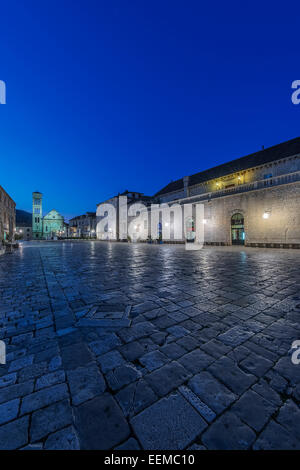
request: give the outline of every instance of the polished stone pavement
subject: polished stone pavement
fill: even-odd
[[[0,256],[0,338],[7,344],[7,364],[0,366],[0,449],[288,449],[300,449],[300,365],[293,364],[291,358],[293,341],[300,339],[300,250],[247,249],[243,248],[205,248],[199,251],[186,251],[182,245],[157,245],[75,241],[71,242],[24,242],[16,253]]]

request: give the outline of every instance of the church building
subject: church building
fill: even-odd
[[[50,240],[56,239],[59,237],[63,237],[67,235],[67,226],[64,221],[64,218],[57,210],[53,209],[47,214],[43,218],[42,213],[42,193],[37,191],[33,193],[32,227],[32,239],[43,239]]]

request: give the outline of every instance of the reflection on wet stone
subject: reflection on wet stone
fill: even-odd
[[[291,344],[300,337],[299,285],[300,281],[300,252],[296,250],[209,248],[187,253],[183,246],[94,242],[26,242],[14,255],[0,257],[0,336],[7,344],[7,364],[0,366],[0,449],[7,449],[243,449],[300,448],[299,415],[300,383],[300,367],[291,362]]]

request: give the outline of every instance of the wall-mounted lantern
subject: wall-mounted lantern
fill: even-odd
[[[265,219],[269,219],[270,215],[271,215],[271,211],[270,210],[267,210],[263,213],[262,217]]]

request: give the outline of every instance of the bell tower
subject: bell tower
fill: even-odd
[[[42,193],[41,193],[37,191],[32,193],[33,202],[32,213],[32,227],[33,239],[39,239],[43,238],[43,230],[42,209]]]

